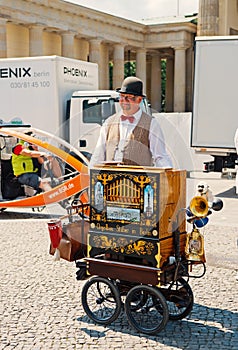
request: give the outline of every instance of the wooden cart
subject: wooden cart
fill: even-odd
[[[141,333],[154,334],[162,330],[169,319],[178,320],[187,316],[193,308],[193,293],[189,285],[188,281],[192,266],[203,266],[202,271],[198,277],[202,277],[205,272],[205,261],[202,237],[197,228],[193,227],[192,234],[186,232],[186,171],[121,166],[119,167],[104,166],[91,169],[90,174],[90,204],[76,203],[73,209],[82,219],[63,226],[63,237],[58,246],[50,250],[53,255],[56,249],[61,250],[60,255],[64,257],[65,244],[63,240],[68,242],[67,260],[76,260],[77,272],[77,280],[87,280],[82,290],[82,304],[87,315],[97,323],[106,325],[114,321],[119,316],[123,305],[130,324]],[[207,215],[207,203],[198,199],[196,203],[198,215],[189,218],[192,223],[199,217]],[[75,253],[72,248],[76,240],[79,243]],[[89,217],[85,215],[90,207]],[[191,242],[197,245],[194,249]]]

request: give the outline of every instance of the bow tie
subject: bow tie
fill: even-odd
[[[133,123],[135,119],[135,117],[133,116],[128,116],[122,115],[121,118],[122,121],[126,121],[127,120],[131,123]]]

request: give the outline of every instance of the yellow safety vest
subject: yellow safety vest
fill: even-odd
[[[12,161],[12,166],[14,175],[17,176],[21,175],[25,173],[36,172],[38,171],[38,168],[35,168],[34,170],[34,166],[32,158],[27,156],[21,155],[15,155],[13,152],[11,163]]]

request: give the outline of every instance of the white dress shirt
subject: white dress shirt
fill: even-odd
[[[161,168],[171,168],[173,167],[171,159],[166,150],[163,134],[158,121],[156,118],[152,118],[149,134],[150,150],[153,158],[154,166]],[[132,115],[136,118],[132,124],[127,120],[124,121],[120,120],[120,124],[119,128],[120,132],[120,137],[118,147],[115,153],[114,160],[118,162],[118,163],[122,162],[123,157],[123,153],[125,142],[129,139],[131,134],[138,123],[142,113],[141,109]],[[102,126],[100,132],[99,138],[94,152],[90,161],[90,167],[94,166],[95,164],[99,164],[106,161],[106,132],[108,124],[108,119]]]

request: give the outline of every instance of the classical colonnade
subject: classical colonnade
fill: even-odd
[[[110,15],[60,0],[43,1],[39,0],[16,0],[12,2],[3,0],[1,5],[0,24],[0,58],[49,55],[58,55],[97,63],[99,67],[99,89],[109,89],[109,62],[113,62],[113,88],[119,87],[124,77],[124,63],[129,60],[136,61],[136,75],[144,81],[145,89],[153,109],[160,110],[161,96],[161,59],[167,59],[166,82],[166,111],[182,112],[191,110],[192,98],[193,52],[193,43],[197,25],[193,23],[194,17],[178,18],[158,23],[158,18],[156,23],[146,21],[136,22]]]

